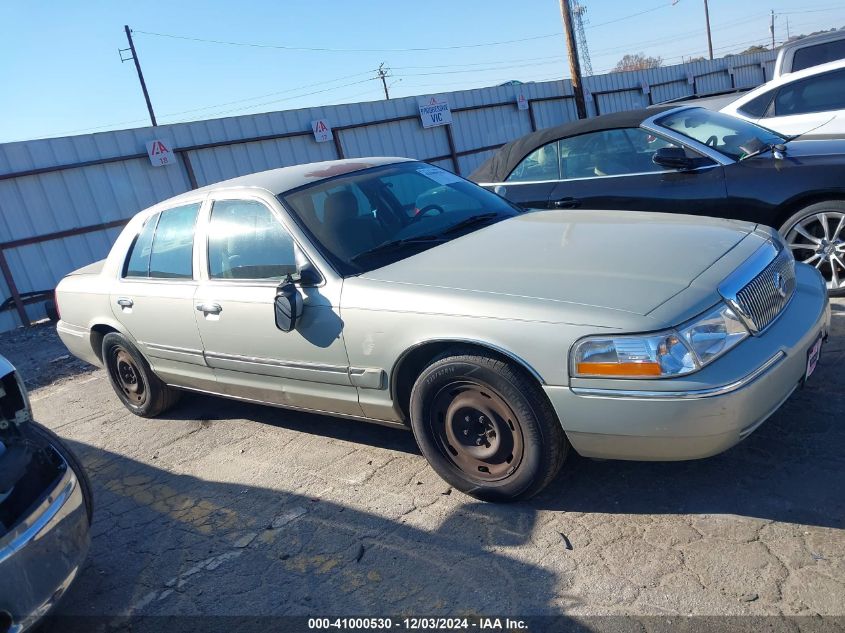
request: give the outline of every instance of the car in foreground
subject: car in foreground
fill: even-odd
[[[824,281],[815,268],[797,263],[776,231],[751,223],[676,215],[602,211],[549,211],[524,214],[508,201],[436,166],[401,158],[368,158],[294,166],[245,176],[183,194],[137,214],[118,237],[107,259],[68,275],[58,284],[59,334],[73,355],[105,366],[116,394],[130,411],[144,417],[164,413],[183,389],[412,429],[423,455],[442,478],[458,489],[482,499],[503,500],[529,497],[543,488],[558,472],[570,447],[589,457],[646,460],[695,459],[721,452],[748,436],[813,372],[831,319]]]
[[[845,60],[839,60],[788,74],[760,86],[722,107],[721,111],[753,122],[784,135],[801,135],[807,138],[845,138]]]
[[[693,214],[743,220],[778,228],[797,260],[816,266],[825,278],[831,295],[845,295],[845,140],[804,140],[779,134],[737,117],[696,107],[663,107],[601,116],[535,132],[504,145],[471,175],[470,179],[525,208],[592,209],[618,209]]]
[[[0,355],[0,630],[21,633],[35,625],[60,599],[79,571],[89,548],[92,502],[90,484],[80,462],[55,434],[33,421],[27,393],[20,376],[6,359]]]

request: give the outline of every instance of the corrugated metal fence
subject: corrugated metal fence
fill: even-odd
[[[270,113],[0,145],[0,332],[44,316],[45,295],[65,273],[105,256],[122,225],[139,210],[181,192],[243,174],[305,162],[350,157],[397,155],[423,159],[466,176],[499,146],[530,131],[574,120],[576,116],[570,81],[525,84],[519,88],[529,101],[528,110],[518,110],[513,87],[497,87],[446,93],[453,115],[453,124],[424,130],[419,119],[417,97]],[[767,52],[633,72],[588,77],[585,81],[589,116],[636,108],[694,94],[707,94],[758,85],[770,77],[776,54]],[[153,138],[168,141],[178,157],[176,165],[152,168],[144,147]],[[311,120],[327,118],[334,131],[334,143],[316,143],[311,132]]]

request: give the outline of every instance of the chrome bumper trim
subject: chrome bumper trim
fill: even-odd
[[[721,386],[704,389],[680,391],[661,391],[625,390],[571,387],[572,392],[578,396],[601,398],[621,398],[653,400],[697,399],[721,396],[734,392],[754,382],[780,362],[786,357],[785,352],[780,351],[752,372],[736,381]]]

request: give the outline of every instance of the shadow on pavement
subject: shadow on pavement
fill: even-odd
[[[535,525],[536,511],[528,506],[498,506],[468,501],[431,525],[413,526],[402,517],[388,519],[355,508],[279,490],[218,482],[172,473],[89,445],[68,441],[89,471],[95,492],[95,515],[92,545],[86,565],[58,608],[59,620],[51,621],[44,631],[77,631],[64,616],[178,615],[333,615],[424,614],[433,615],[487,613],[553,614],[554,590],[558,579],[549,571],[511,558],[496,549],[526,544]],[[79,630],[93,631],[92,621],[110,629],[108,621],[80,620]]]

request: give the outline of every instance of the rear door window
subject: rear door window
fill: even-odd
[[[197,203],[167,210],[162,212],[154,234],[150,256],[149,273],[150,278],[162,278],[189,279],[193,278],[193,253],[194,231],[200,204]]]
[[[558,141],[554,141],[535,150],[526,156],[516,167],[506,180],[510,182],[524,182],[554,180],[560,179],[560,175],[558,155]]]
[[[845,109],[845,70],[839,70],[800,80],[780,88],[775,98],[775,116],[785,116]]]

